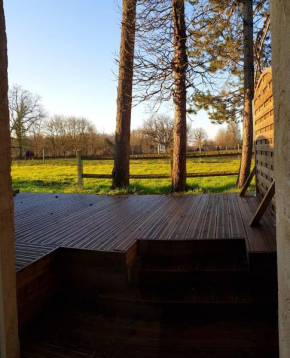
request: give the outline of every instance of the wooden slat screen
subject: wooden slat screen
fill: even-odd
[[[274,110],[272,72],[271,68],[267,68],[262,74],[256,88],[254,99],[254,133],[255,151],[256,173],[256,179],[257,193],[260,197],[264,197],[274,179]],[[275,196],[271,202],[270,206],[275,212]]]

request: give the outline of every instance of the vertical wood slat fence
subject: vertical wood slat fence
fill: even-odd
[[[262,198],[264,198],[272,184],[274,180],[274,103],[273,94],[272,71],[270,67],[263,72],[257,85],[254,98],[254,136],[255,154],[256,176],[256,182],[257,194]],[[270,206],[275,212],[275,198],[271,199]]]

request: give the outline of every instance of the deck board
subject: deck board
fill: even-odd
[[[168,201],[168,205],[166,205],[164,209],[158,216],[156,215],[154,219],[152,221],[150,225],[144,233],[143,231],[142,236],[138,237],[140,238],[145,239],[150,239],[157,238],[158,240],[158,236],[162,231],[162,230],[166,225],[170,219],[170,218],[176,209],[177,211],[178,207],[182,204],[182,197],[175,197],[177,198],[172,198],[172,200]]]
[[[188,196],[185,200],[181,200],[181,204],[167,219],[164,223],[162,228],[159,231],[156,237],[152,237],[155,239],[158,238],[162,240],[168,239],[169,236],[176,226],[181,219],[184,214],[188,209],[189,206],[192,199],[192,197]]]
[[[217,224],[215,237],[218,238],[230,238],[230,217],[229,208],[228,195],[226,194],[221,194],[219,198],[218,208],[217,217]]]
[[[14,199],[15,203],[15,226],[17,253],[16,268],[19,269],[52,250],[62,247],[78,248],[103,251],[120,251],[125,250],[137,239],[181,240],[196,239],[214,239],[245,238],[249,252],[276,252],[275,223],[275,218],[267,211],[259,226],[252,229],[249,225],[252,215],[259,203],[259,199],[252,196],[241,198],[235,193],[174,196],[158,196],[148,195],[144,196],[130,195],[119,196],[68,194],[19,193]]]
[[[241,215],[241,213],[238,205],[236,193],[232,195],[229,195],[228,199],[229,201],[229,214],[231,233],[231,237],[244,238],[247,236],[246,230],[245,230],[243,218]]]
[[[186,234],[185,239],[198,239],[200,235],[202,228],[206,211],[210,200],[210,195],[206,194],[201,196],[201,200],[200,200],[198,208],[197,208],[195,217],[193,218]]]
[[[134,240],[143,237],[143,233],[144,233],[153,225],[155,220],[158,220],[164,211],[167,207],[169,202],[164,196],[157,201],[157,206],[150,211],[147,216],[143,216],[142,221],[137,224],[139,225],[134,226],[130,226],[130,230],[126,230],[125,234],[124,234],[118,238],[113,246],[115,250],[126,250],[131,244]]]
[[[141,222],[139,221],[150,212],[150,210],[155,210],[157,202],[156,198],[149,197],[150,201],[145,196],[146,200],[135,203],[134,208],[121,208],[125,210],[124,211],[122,216],[111,219],[110,229],[108,231],[108,222],[103,227],[103,232],[95,236],[99,243],[91,248],[95,249],[102,249],[110,245],[114,245],[116,240],[118,240],[121,235],[128,232],[128,229]],[[112,224],[112,220],[114,221]]]
[[[184,239],[185,236],[193,219],[195,215],[201,199],[201,195],[195,195],[191,197],[191,201],[189,206],[180,219],[174,229],[171,233],[168,238],[171,240],[180,240]]]
[[[211,195],[210,198],[209,204],[208,204],[206,213],[203,221],[202,230],[200,234],[200,239],[208,239],[215,238],[216,229],[217,223],[218,204],[220,196],[216,195]]]

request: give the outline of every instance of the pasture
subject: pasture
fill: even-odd
[[[171,179],[153,179],[131,180],[131,184],[128,190],[111,190],[111,179],[84,179],[84,185],[82,189],[77,186],[77,170],[76,159],[69,159],[47,159],[44,165],[41,160],[25,161],[13,161],[12,166],[12,173],[13,187],[18,188],[23,192],[71,193],[108,194],[112,195],[129,193],[132,194],[167,194],[171,192]],[[224,176],[220,177],[187,178],[187,193],[208,193],[231,192],[240,191],[235,188],[236,176]],[[238,156],[233,157],[187,158],[187,169],[188,173],[238,171],[240,162]],[[149,159],[131,160],[130,174],[163,174],[170,173],[170,159],[163,158],[155,160]],[[84,173],[97,174],[111,174],[113,167],[113,160],[86,160],[83,162],[84,168]],[[253,185],[250,189],[254,190]]]

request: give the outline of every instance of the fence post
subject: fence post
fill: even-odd
[[[43,147],[43,164],[45,164],[45,149]]]
[[[83,167],[81,155],[81,151],[77,151],[77,160],[78,176],[78,185],[82,187],[83,185],[83,176],[82,178],[83,172]]]

